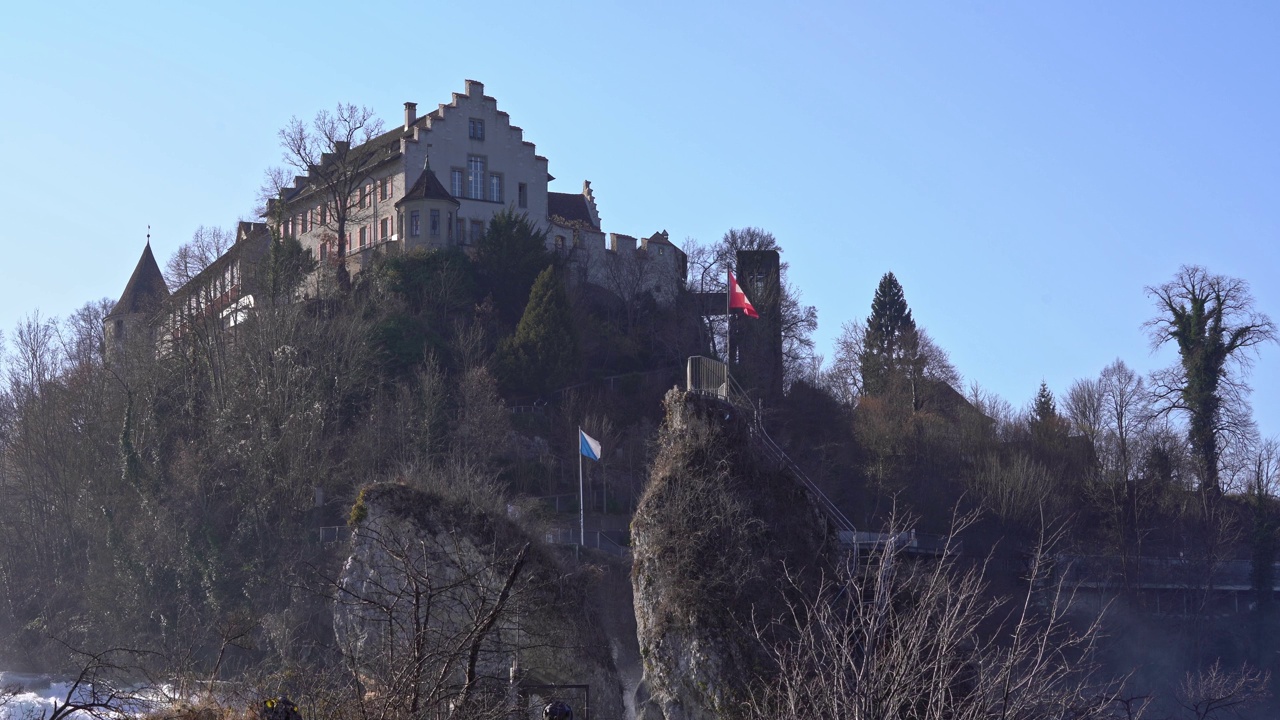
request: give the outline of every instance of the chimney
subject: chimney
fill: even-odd
[[[416,103],[410,102],[404,102],[404,131],[409,131],[416,118]]]

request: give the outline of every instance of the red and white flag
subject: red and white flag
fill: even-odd
[[[731,312],[734,309],[741,309],[746,316],[753,318],[760,318],[758,313],[747,298],[743,290],[736,280],[731,271],[728,274],[728,294],[729,292],[728,305]]]

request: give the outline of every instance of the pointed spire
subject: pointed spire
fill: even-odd
[[[150,234],[148,226],[147,242],[142,254],[119,300],[107,317],[121,315],[156,312],[170,293],[150,247]]]

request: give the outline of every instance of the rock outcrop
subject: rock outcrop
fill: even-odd
[[[823,567],[835,534],[800,484],[756,451],[747,421],[721,402],[672,390],[665,400],[667,413],[650,482],[632,524],[634,561],[632,576],[640,649],[645,664],[641,717],[691,720],[737,716],[751,684],[767,677],[771,667],[759,639],[770,632],[771,620],[783,616],[787,598],[804,588]]]
[[[581,563],[575,569],[505,516],[477,509],[473,504],[399,485],[382,484],[365,487],[353,512],[354,530],[351,555],[343,567],[334,620],[336,638],[345,655],[361,670],[363,683],[373,692],[412,694],[403,678],[409,675],[421,688],[418,708],[443,707],[470,692],[471,702],[505,703],[518,694],[510,684],[513,662],[518,662],[517,679],[521,685],[590,685],[591,718],[617,719],[623,716],[622,690],[609,645],[589,600],[594,583],[592,565]],[[544,690],[530,693],[544,698],[557,693]],[[557,695],[573,698],[572,690]]]

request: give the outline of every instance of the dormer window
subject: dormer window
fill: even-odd
[[[483,142],[485,131],[483,119],[471,118],[469,120],[469,139]]]

